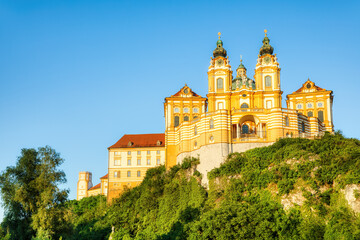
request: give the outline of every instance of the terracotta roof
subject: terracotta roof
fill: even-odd
[[[108,148],[108,149],[113,148],[127,148],[148,147],[164,147],[165,145],[165,135],[166,134],[163,133],[159,134],[126,134],[119,140],[113,145]]]
[[[107,179],[108,178],[108,174],[105,175],[99,179]]]
[[[92,190],[99,189],[101,187],[101,183],[98,184],[87,190]]]
[[[172,96],[172,97],[176,97],[180,96],[184,94],[190,95],[194,97],[201,97],[201,96],[192,91],[186,84],[185,86],[178,91],[178,92],[173,95]],[[188,93],[184,93],[185,88],[186,89],[188,90]]]

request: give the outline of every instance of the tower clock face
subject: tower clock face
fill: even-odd
[[[224,62],[223,61],[222,59],[218,59],[220,60],[216,60],[218,61],[216,62],[218,66],[222,66]]]
[[[267,56],[267,57],[264,58],[264,62],[267,64],[269,64],[271,60],[271,58]]]

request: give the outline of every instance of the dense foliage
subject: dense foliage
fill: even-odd
[[[55,207],[61,212],[62,223],[57,227],[63,230],[53,235],[53,239],[108,239],[111,234],[112,240],[123,239],[155,239],[159,240],[172,239],[320,239],[360,239],[360,218],[346,199],[343,191],[350,186],[355,186],[353,194],[360,207],[360,141],[356,139],[346,139],[339,132],[334,135],[327,134],[320,139],[282,139],[268,147],[254,149],[243,153],[236,153],[229,155],[227,160],[218,168],[211,171],[208,175],[210,182],[208,190],[201,185],[201,174],[195,169],[200,160],[193,158],[186,158],[181,165],[177,165],[168,170],[163,166],[149,169],[142,183],[137,187],[126,191],[110,205],[106,205],[104,197],[89,197],[78,201],[72,200]],[[0,239],[12,239],[4,226],[0,230]]]
[[[67,182],[63,171],[58,170],[58,166],[64,161],[56,151],[47,146],[37,149],[22,149],[20,158],[19,157],[15,167],[7,167],[5,171],[0,175],[0,183],[1,195],[5,210],[5,216],[2,224],[2,229],[6,230],[8,238],[20,240],[25,239],[30,239],[35,235],[45,238],[50,237],[60,230],[58,227],[62,219],[62,212],[56,207],[67,199],[68,190],[59,190],[58,184]]]

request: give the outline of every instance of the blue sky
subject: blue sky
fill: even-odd
[[[76,198],[76,184],[79,171],[92,171],[94,185],[107,171],[107,148],[114,143],[125,133],[164,133],[163,99],[175,93],[186,83],[198,94],[205,96],[207,89],[207,68],[217,41],[217,33],[221,31],[224,44],[234,70],[239,64],[240,54],[248,71],[248,76],[253,77],[258,52],[266,29],[281,67],[281,81],[284,100],[288,94],[296,90],[309,78],[319,86],[334,91],[334,128],[342,131],[346,137],[360,138],[358,97],[360,88],[358,43],[360,36],[360,1],[206,1],[82,1],[78,0],[58,1],[35,0],[31,1],[0,0],[0,171],[11,165],[15,165],[21,149],[49,145],[58,151],[66,162],[60,167],[65,171],[68,181],[63,187],[70,189],[70,198]],[[0,208],[0,220],[4,212]]]

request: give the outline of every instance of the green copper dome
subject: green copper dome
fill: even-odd
[[[237,69],[243,69],[247,70],[245,66],[243,65],[242,60],[241,62]]]
[[[217,42],[217,46],[215,50],[213,52],[214,59],[215,58],[219,56],[225,57],[227,56],[227,52],[223,47],[223,43],[221,39],[220,38],[220,34],[219,36],[219,40]]]
[[[260,49],[260,56],[262,56],[266,54],[268,54],[272,55],[273,53],[274,48],[269,44],[270,41],[268,37],[267,38],[266,29],[265,31],[265,36],[262,42],[263,42],[263,46]]]

